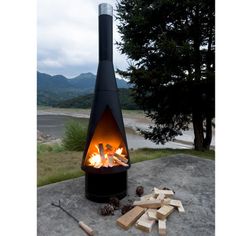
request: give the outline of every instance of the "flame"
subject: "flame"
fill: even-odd
[[[114,149],[113,151],[110,149],[103,149],[103,156],[101,156],[98,145],[95,145],[97,151],[91,154],[88,160],[88,165],[96,168],[105,167],[110,167],[120,165],[125,165],[126,167],[126,164],[121,161],[118,160],[116,155],[116,157],[115,158],[115,154],[117,154],[124,158],[125,159],[126,159],[125,155],[121,152],[123,152],[123,148],[112,148]]]
[[[90,158],[89,157],[89,161],[92,166],[99,165],[101,162],[101,158],[99,154],[94,154],[96,153],[92,154]]]
[[[119,148],[114,152],[120,155],[122,154],[123,148]]]

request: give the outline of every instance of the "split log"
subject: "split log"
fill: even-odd
[[[138,206],[148,208],[155,208],[153,209],[158,208],[162,207],[161,206],[161,201],[156,199],[154,200],[148,200],[138,201],[134,201],[133,205],[136,206]]]
[[[165,236],[166,234],[166,219],[164,220],[158,220],[158,227],[160,236]]]
[[[157,222],[158,219],[156,214],[157,210],[155,209],[149,209],[147,212],[149,219],[154,220],[156,220]]]
[[[126,230],[137,221],[137,220],[145,211],[145,209],[141,207],[137,206],[135,207],[119,218],[117,220],[117,224]]]
[[[165,198],[165,194],[161,192],[157,197],[156,199],[160,200],[163,204]]]
[[[157,210],[156,215],[157,213],[157,218],[163,220],[167,218],[174,210],[174,207],[173,206],[165,205],[163,206],[159,209]]]
[[[110,166],[109,165],[109,163],[108,158],[105,157],[103,162],[103,166],[106,167]]]
[[[153,194],[149,194],[142,196],[140,199],[141,201],[146,200],[151,200],[149,199],[153,197],[153,199],[155,195]]]
[[[113,159],[119,164],[126,167],[129,165],[121,161],[117,158],[114,156],[113,155]]]
[[[176,207],[181,207],[182,204],[180,200],[171,199],[169,203],[169,205]]]
[[[108,155],[108,165],[109,167],[113,167],[114,165],[114,160],[112,155]]]
[[[182,213],[186,212],[185,211],[181,201],[180,203],[181,204],[178,208],[178,211]]]
[[[101,158],[101,162],[103,162],[105,158],[103,144],[101,143],[98,144],[99,153]]]
[[[125,157],[116,153],[114,153],[115,158],[116,157],[121,161],[125,163],[129,162],[127,161],[129,160]]]
[[[152,229],[154,224],[155,224],[155,220],[150,220],[148,216],[148,209],[147,212],[144,213],[140,218],[135,225],[136,227],[137,228],[143,231],[147,232],[151,232]]]
[[[169,205],[169,204],[171,200],[170,198],[165,198],[163,201],[164,206],[165,205]]]
[[[113,148],[110,144],[106,144],[106,148],[111,151],[113,150]]]
[[[154,188],[154,192],[157,196],[162,193],[165,194],[166,197],[170,197],[174,196],[174,192],[171,190],[161,190],[155,187]]]

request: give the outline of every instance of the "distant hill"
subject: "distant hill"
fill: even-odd
[[[56,75],[52,76],[45,73],[37,72],[37,105],[46,105],[53,106],[59,102],[74,98],[80,96],[93,93],[95,85],[96,80],[96,76],[91,73],[83,73],[76,77],[69,79],[62,75]],[[124,80],[117,79],[117,84],[118,88],[128,88],[131,86]]]
[[[74,98],[59,102],[59,103],[55,105],[55,107],[66,108],[91,108],[92,103],[94,94],[87,94],[89,95],[85,95]],[[120,102],[122,109],[134,110],[139,109],[137,105],[135,103],[131,95],[131,93],[130,89],[119,89],[119,94]]]

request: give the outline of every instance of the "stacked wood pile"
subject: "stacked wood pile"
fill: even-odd
[[[134,201],[133,204],[134,208],[119,218],[117,220],[117,224],[126,230],[130,228],[134,223],[137,229],[147,232],[151,232],[154,225],[158,222],[158,230],[160,236],[166,235],[167,221],[168,216],[176,209],[181,213],[185,212],[184,208],[180,200],[172,199],[174,195],[174,191],[167,189],[159,189],[154,186],[152,193],[142,196],[139,201]]]

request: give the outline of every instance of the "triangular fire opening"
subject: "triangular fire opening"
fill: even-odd
[[[84,162],[84,166],[91,166],[95,168],[105,167],[124,166],[128,166],[128,155],[127,148],[120,131],[116,121],[109,107],[106,107],[100,119],[97,124],[89,144],[86,156]]]

